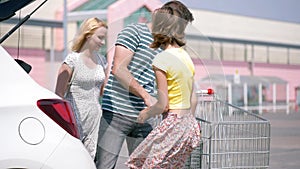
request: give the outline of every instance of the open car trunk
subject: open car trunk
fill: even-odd
[[[4,20],[6,20],[10,18],[15,15],[15,12],[24,7],[30,3],[34,1],[35,0],[0,0],[0,22]]]

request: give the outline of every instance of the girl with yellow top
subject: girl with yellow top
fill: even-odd
[[[197,147],[200,143],[200,127],[194,116],[196,104],[196,97],[193,91],[194,75],[194,65],[188,53],[182,48],[185,44],[184,39],[184,31],[188,22],[193,20],[192,14],[187,8],[162,7],[156,10],[153,15],[152,22],[152,33],[154,40],[150,47],[155,48],[161,48],[165,50],[158,54],[153,61],[153,67],[156,77],[158,92],[158,99],[156,104],[141,111],[137,120],[141,123],[153,116],[167,112],[163,120],[146,138],[135,150],[130,156],[126,164],[130,168],[182,168],[193,149]],[[190,16],[192,19],[186,19],[186,16]]]

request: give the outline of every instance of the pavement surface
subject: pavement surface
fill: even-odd
[[[276,112],[277,113],[266,113],[261,115],[270,121],[271,127],[271,135],[270,156],[270,169],[300,169],[300,112],[293,112],[288,114]]]

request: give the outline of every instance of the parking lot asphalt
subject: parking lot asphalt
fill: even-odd
[[[264,113],[262,116],[269,120],[271,125],[271,133],[270,156],[270,169],[300,169],[300,112],[292,112],[288,114],[284,112],[274,112],[276,113],[270,112],[272,113]]]

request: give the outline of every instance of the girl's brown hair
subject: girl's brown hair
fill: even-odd
[[[178,10],[176,11],[180,12],[180,17],[184,19],[189,22],[191,22],[195,19],[194,18],[192,14],[186,6],[181,2],[176,0],[171,0],[173,1],[170,1],[164,4],[163,7],[169,7],[173,9],[174,10]]]
[[[177,9],[174,9],[168,6],[155,10],[152,16],[152,33],[154,40],[150,46],[152,48],[160,48],[164,49],[170,44],[176,44],[180,46],[184,46],[185,45],[184,36],[185,36],[184,32],[188,22],[188,20],[182,18],[182,12]]]

